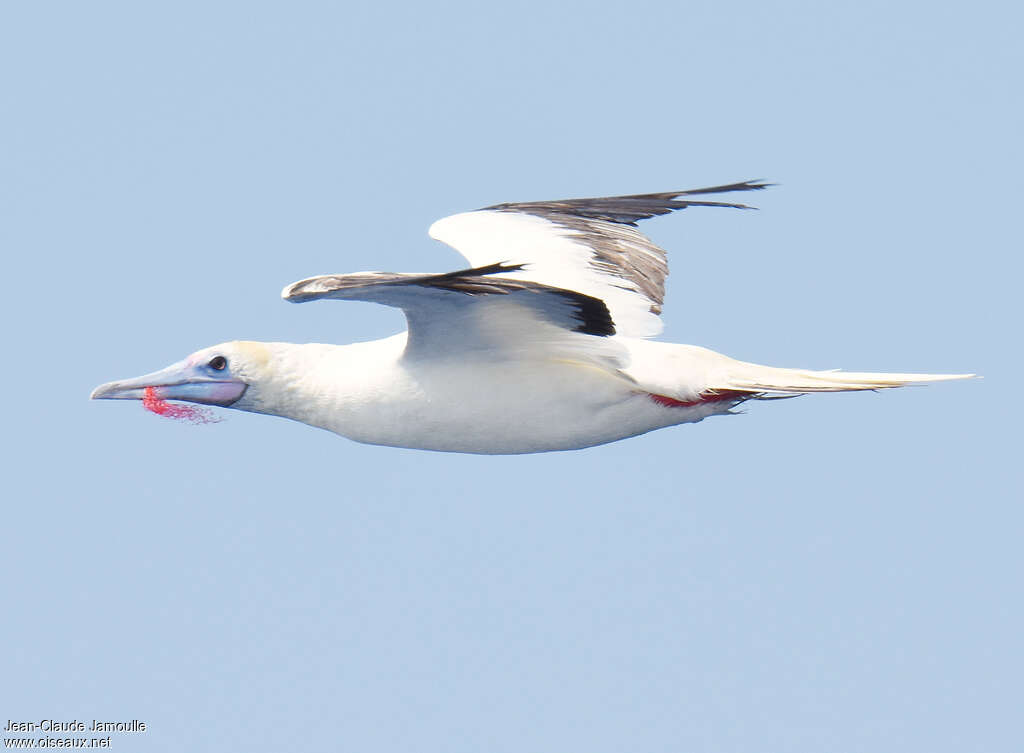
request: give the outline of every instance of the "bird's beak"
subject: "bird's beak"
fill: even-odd
[[[210,405],[229,406],[236,402],[244,393],[248,386],[245,382],[226,374],[222,376],[216,376],[205,373],[205,367],[182,361],[159,371],[132,379],[112,382],[101,385],[92,392],[91,399],[145,399],[147,388],[152,388],[152,396],[164,400],[177,400]]]

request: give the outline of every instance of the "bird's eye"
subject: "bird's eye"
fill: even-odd
[[[219,355],[214,357],[208,362],[208,366],[213,369],[219,371],[224,370],[227,366],[227,359]]]

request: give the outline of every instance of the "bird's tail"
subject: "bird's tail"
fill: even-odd
[[[770,367],[737,361],[733,361],[717,375],[714,387],[716,391],[730,391],[766,394],[794,394],[887,389],[932,382],[972,378],[974,374],[924,374],[821,371]]]

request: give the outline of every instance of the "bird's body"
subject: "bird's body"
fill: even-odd
[[[780,369],[741,362],[703,348],[647,340],[657,333],[667,267],[664,252],[633,228],[637,220],[694,205],[743,206],[677,197],[763,188],[763,184],[746,183],[688,192],[498,206],[443,219],[431,227],[431,235],[458,248],[476,267],[446,274],[361,273],[310,278],[286,287],[283,297],[296,302],[325,298],[365,300],[403,308],[410,331],[377,341],[344,345],[231,342],[205,349],[161,372],[96,388],[94,398],[140,398],[143,390],[156,390],[163,399],[181,399],[291,418],[365,443],[454,452],[509,454],[584,448],[727,412],[743,401],[823,391],[868,390],[953,378],[963,375],[867,374]]]
[[[406,337],[404,333],[381,340],[351,345],[232,343],[230,349],[256,354],[272,367],[276,388],[241,397],[233,407],[291,418],[365,443],[432,450],[503,454],[575,449],[613,441],[674,424],[695,421],[712,414],[727,411],[735,400],[704,400],[678,391],[699,376],[702,349],[692,348],[691,372],[680,371],[677,388],[645,386],[631,379],[631,371],[616,372],[573,360],[541,359],[494,360],[485,356],[460,361],[404,359]],[[636,341],[632,344],[647,355],[634,360],[637,371],[656,370],[651,349],[680,349],[672,355],[676,366],[684,366],[686,346]],[[668,392],[692,399],[693,405],[668,405],[653,396]]]

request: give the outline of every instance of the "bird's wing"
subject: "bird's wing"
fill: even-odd
[[[607,306],[600,300],[582,293],[504,276],[517,270],[514,266],[495,264],[443,274],[403,274],[372,272],[312,277],[289,285],[282,292],[283,299],[297,303],[321,299],[360,300],[402,308],[410,325],[405,357],[434,359],[440,356],[465,356],[473,353],[489,358],[525,358],[542,356],[587,361],[618,369],[623,363],[625,350],[608,336],[616,332]]]
[[[604,301],[619,334],[636,337],[654,336],[662,330],[660,314],[664,296],[664,281],[669,271],[665,252],[635,228],[638,221],[691,206],[749,208],[742,204],[686,198],[691,196],[763,189],[769,184],[752,181],[686,191],[572,200],[501,204],[440,219],[429,228],[430,236],[454,248],[476,267],[503,264],[515,268],[500,273],[503,279],[528,280],[550,287],[573,291]]]

